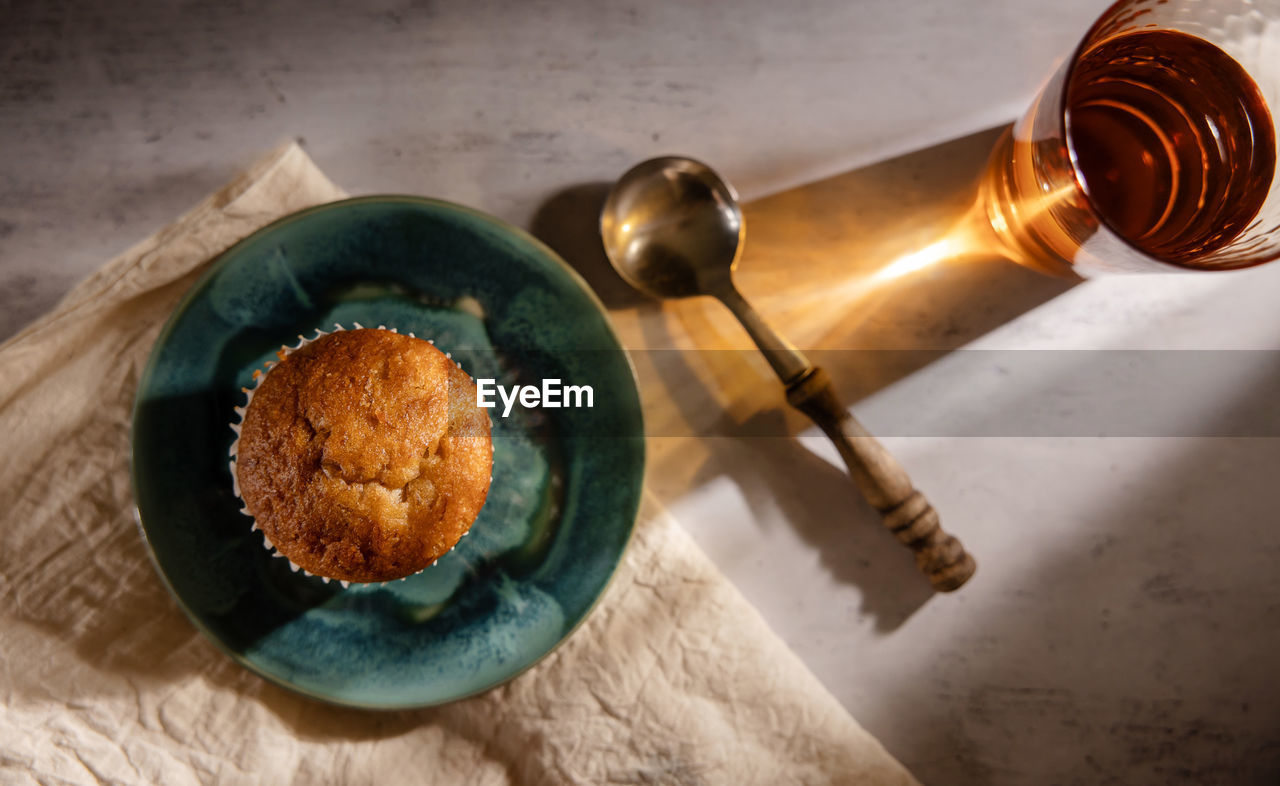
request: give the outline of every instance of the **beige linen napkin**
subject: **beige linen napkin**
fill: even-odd
[[[815,783],[907,784],[915,781],[822,687],[676,524],[646,499],[633,542],[601,603],[569,641],[528,673],[481,696],[440,708],[390,713],[359,712],[316,703],[264,682],[219,653],[182,615],[153,572],[133,520],[128,463],[129,410],[141,369],[163,321],[206,263],[238,239],[283,214],[344,195],[292,144],[274,153],[174,224],[110,263],[71,292],[54,311],[0,347],[0,502],[0,782],[220,783],[574,783],[678,784]]]

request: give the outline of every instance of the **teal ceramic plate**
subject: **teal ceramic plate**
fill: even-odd
[[[176,309],[153,350],[136,398],[133,429],[133,479],[141,527],[161,576],[195,625],[240,663],[273,682],[322,700],[369,708],[405,708],[443,703],[487,689],[520,673],[556,647],[586,616],[613,573],[632,531],[643,479],[642,417],[632,369],[592,292],[555,254],[525,233],[481,213],[440,201],[409,197],[368,197],[329,204],[289,216],[242,241],[219,259]],[[384,326],[432,338],[473,376],[535,385],[548,378],[592,388],[592,407],[493,411],[494,477],[489,496],[469,535],[434,567],[401,582],[344,587],[291,571],[287,561],[269,554],[233,495],[228,459],[233,412],[253,374],[281,346],[335,325]]]

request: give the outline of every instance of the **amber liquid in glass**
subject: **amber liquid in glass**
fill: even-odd
[[[1149,267],[1134,256],[1191,268],[1224,269],[1249,266],[1259,261],[1248,238],[1233,243],[1257,217],[1269,194],[1276,163],[1276,132],[1264,98],[1244,67],[1213,44],[1184,33],[1162,29],[1125,32],[1091,47],[1077,60],[1061,93],[1043,91],[1025,119],[997,143],[983,188],[984,209],[998,240],[1013,260],[1056,275]],[[1051,130],[1064,107],[1066,112],[1066,140]],[[1109,241],[1092,242],[1102,224],[1110,228]],[[1063,107],[1054,104],[1053,95],[1062,95]]]
[[[1100,44],[1080,58],[1067,88],[1067,130],[1077,173],[1099,216],[1115,231],[1146,254],[1172,263],[1194,267],[1196,259],[1224,247],[1250,224],[1266,199],[1275,170],[1276,144],[1274,128],[1266,103],[1249,74],[1232,58],[1211,43],[1184,33],[1166,30],[1129,32]]]

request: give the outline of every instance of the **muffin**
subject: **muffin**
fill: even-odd
[[[232,470],[239,495],[270,546],[307,573],[348,582],[380,582],[407,577],[433,564],[465,535],[483,506],[491,480],[492,450],[488,413],[477,406],[474,382],[465,371],[428,341],[388,330],[362,328],[325,334],[292,350],[280,350],[280,358],[250,394],[233,454]]]

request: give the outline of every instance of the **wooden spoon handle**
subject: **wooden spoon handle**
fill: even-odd
[[[810,371],[787,385],[787,400],[792,406],[809,416],[833,442],[842,456],[855,483],[868,502],[881,513],[885,526],[914,553],[918,567],[927,576],[935,590],[945,592],[956,590],[974,574],[977,565],[960,542],[940,527],[938,514],[920,492],[915,489],[907,473],[896,460],[841,404],[828,374],[821,368],[813,367]]]

